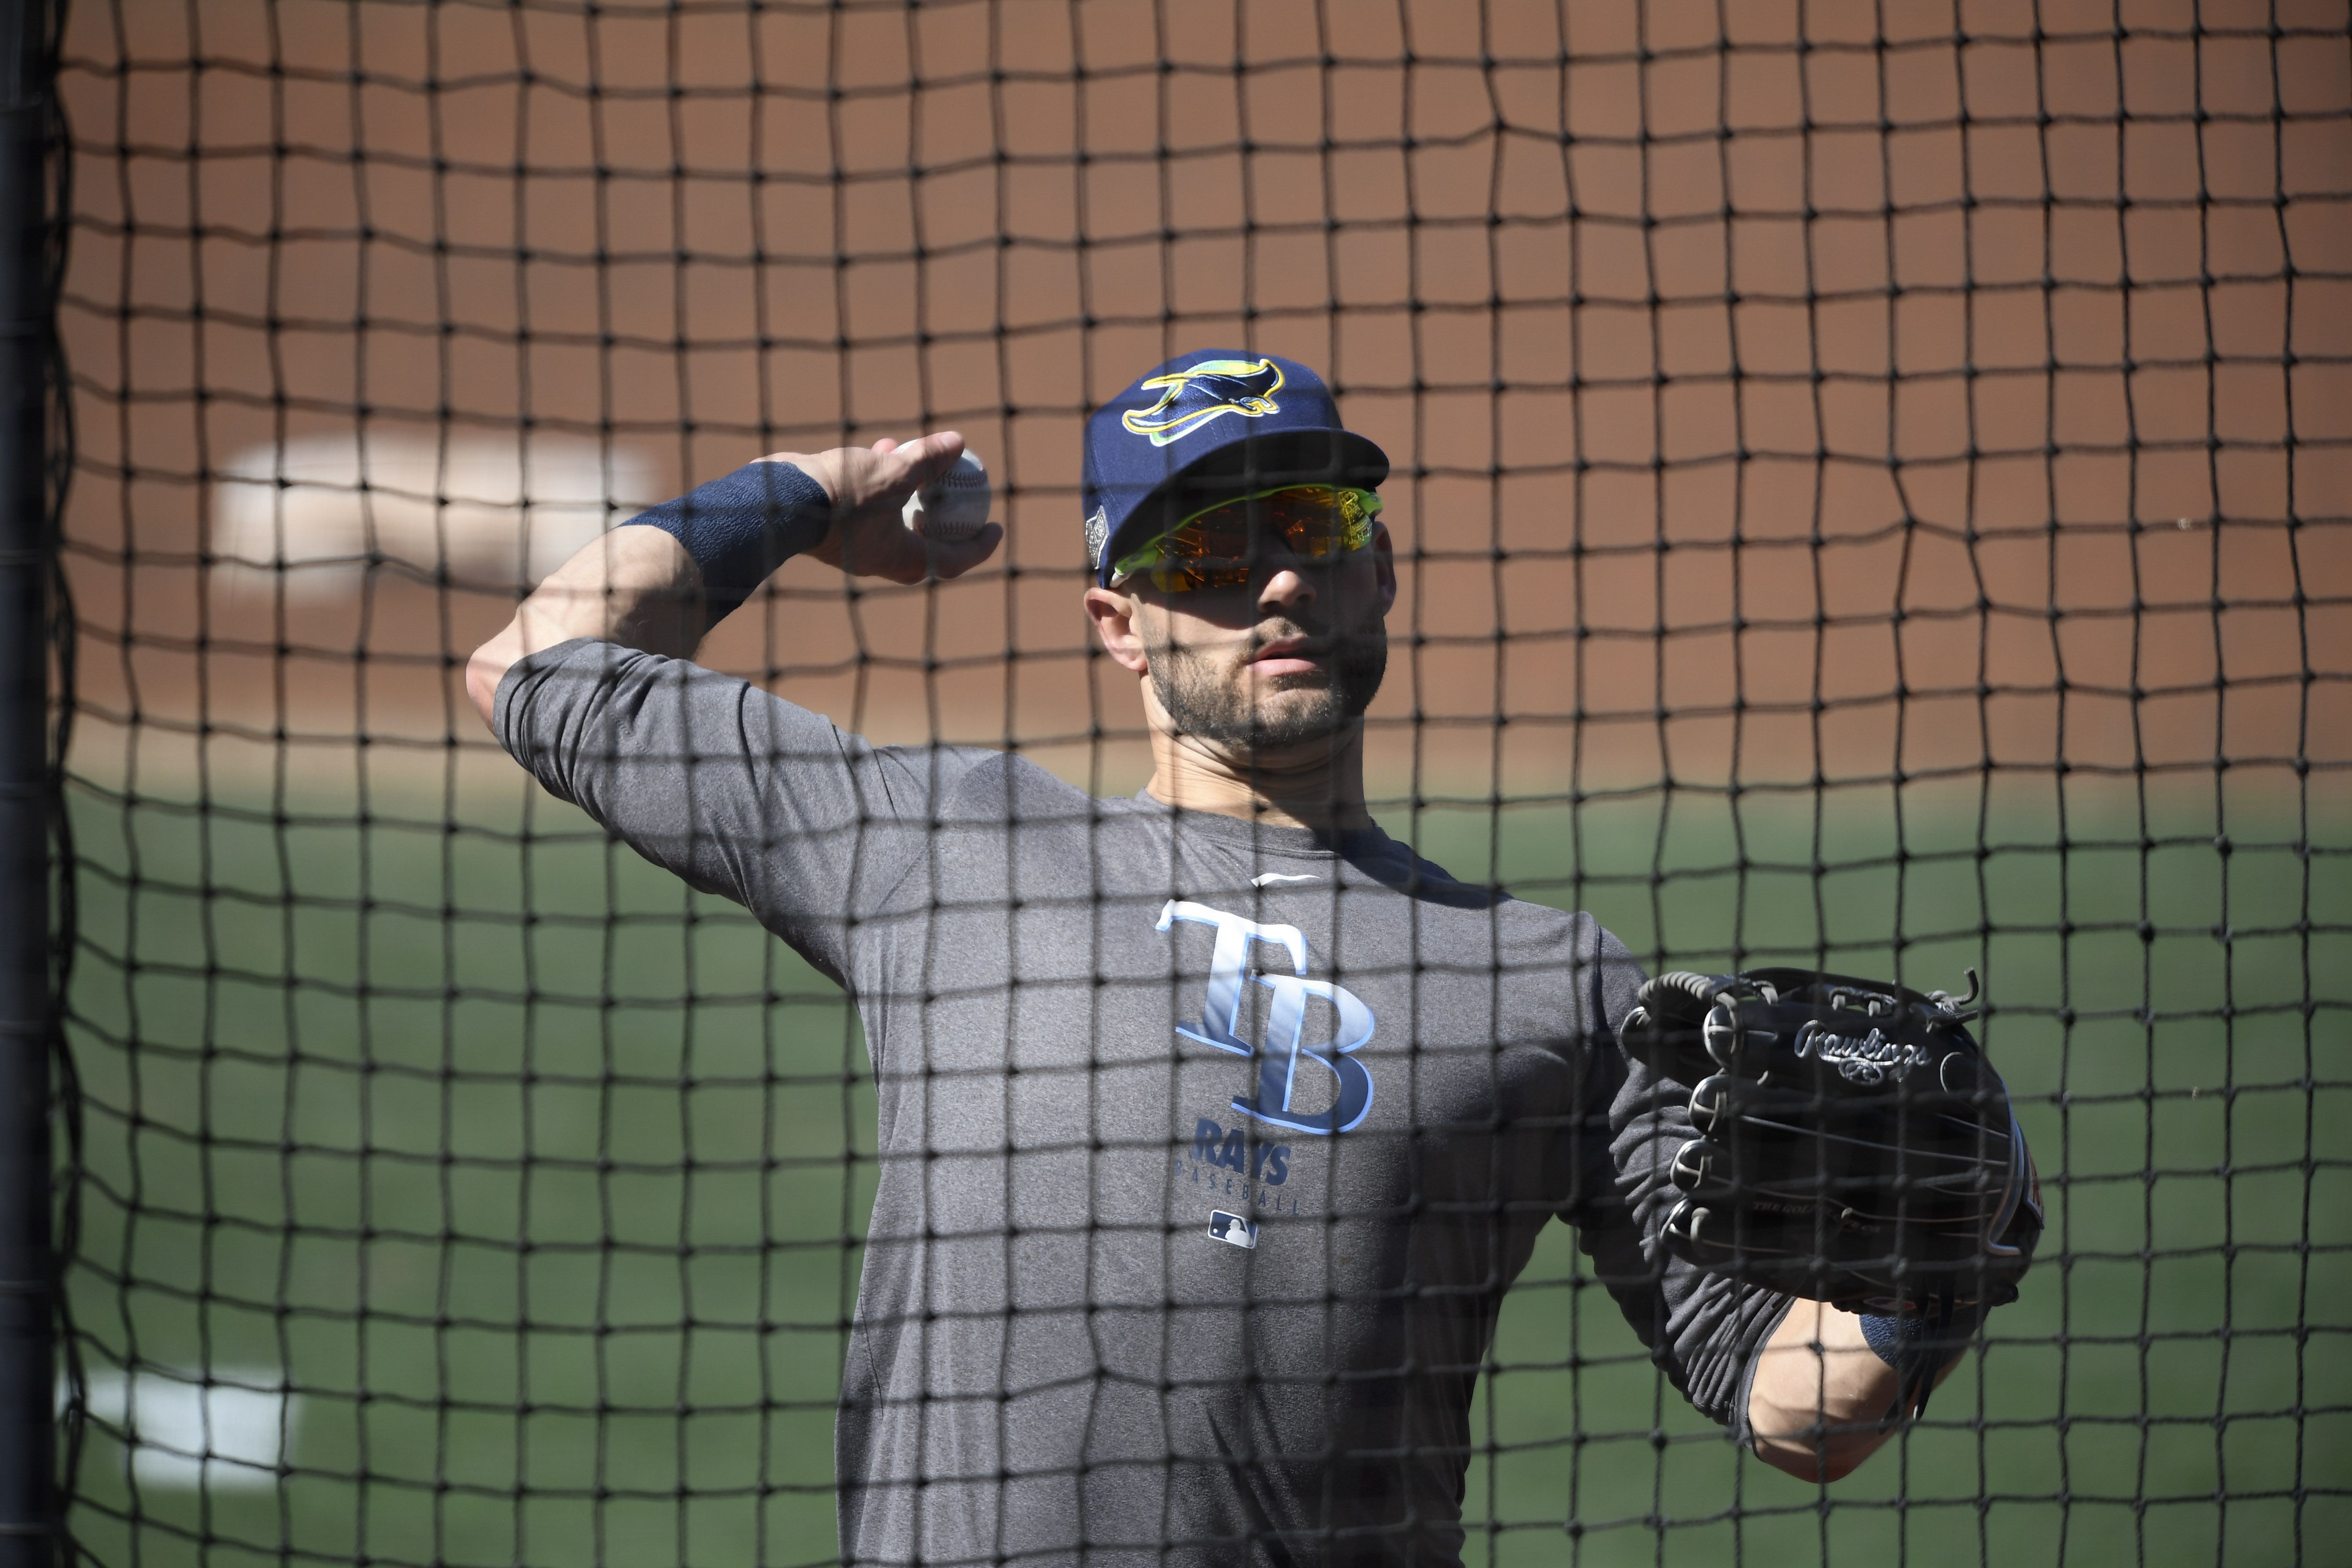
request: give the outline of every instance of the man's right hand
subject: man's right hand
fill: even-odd
[[[674,657],[690,657],[707,628],[699,570],[676,537],[660,528],[625,524],[593,540],[533,589],[507,627],[474,653],[465,672],[468,695],[488,722],[499,683],[512,664],[529,654],[572,638],[590,637]],[[807,553],[854,574],[904,584],[957,577],[990,557],[1003,539],[1003,529],[992,522],[965,542],[929,542],[908,531],[902,517],[905,502],[919,486],[947,473],[964,448],[960,434],[941,431],[903,445],[886,437],[865,448],[845,447],[812,455],[782,453],[761,460],[793,462],[819,484],[832,501],[833,521],[823,540]]]
[[[886,437],[865,448],[845,447],[812,455],[780,453],[762,460],[792,462],[817,481],[834,500],[834,524],[823,541],[807,553],[856,576],[872,576],[901,584],[957,577],[989,558],[1003,537],[1002,526],[991,522],[967,541],[928,541],[905,527],[902,508],[918,488],[947,474],[965,447],[961,434],[948,430],[904,445]]]

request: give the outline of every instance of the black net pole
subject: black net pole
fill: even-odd
[[[56,1017],[50,961],[48,862],[54,786],[47,744],[48,585],[54,567],[47,446],[52,390],[54,210],[47,172],[55,120],[52,7],[39,0],[0,0],[0,1568],[26,1568],[53,1561],[58,1518],[55,1476],[55,1259],[51,1237],[50,1049]]]

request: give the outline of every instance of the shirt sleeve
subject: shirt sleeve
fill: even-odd
[[[498,689],[493,728],[503,747],[554,795],[572,803],[647,858],[698,889],[741,902],[766,926],[839,982],[853,972],[851,947],[858,925],[922,866],[936,805],[988,752],[958,748],[880,748],[747,682],[677,659],[583,638],[558,645],[516,662]]]
[[[1606,1027],[1589,1036],[1588,1104],[1606,1107],[1608,1138],[1590,1141],[1596,1152],[1605,1148],[1606,1170],[1593,1170],[1579,1186],[1585,1198],[1562,1215],[1578,1227],[1580,1247],[1659,1367],[1696,1409],[1746,1437],[1745,1402],[1754,1362],[1792,1304],[1790,1296],[1706,1271],[1665,1249],[1663,1226],[1681,1198],[1670,1175],[1673,1156],[1696,1132],[1688,1118],[1689,1086],[1663,1076],[1623,1052],[1617,1035],[1644,975],[1617,939],[1602,931],[1587,1005]]]

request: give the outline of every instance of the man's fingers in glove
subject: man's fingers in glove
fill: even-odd
[[[1811,1299],[1892,1311],[1906,1304],[1941,1298],[1993,1307],[2017,1299],[2014,1279],[1980,1255],[1923,1257],[1884,1226],[1861,1229],[1832,1224],[1819,1208],[1801,1214],[1773,1214],[1753,1208],[1709,1205],[1696,1198],[1684,1200],[1668,1217],[1664,1229],[1669,1245],[1698,1265],[1757,1285]]]
[[[1669,1172],[1675,1187],[1697,1200],[1718,1205],[1750,1204],[1774,1212],[1823,1206],[1832,1220],[1848,1226],[1906,1225],[1940,1232],[1983,1237],[2002,1215],[2012,1193],[2005,1149],[1996,1161],[1920,1154],[1906,1161],[1903,1150],[1882,1144],[1798,1138],[1768,1142],[1743,1134],[1733,1139],[1694,1139],[1679,1146]]]
[[[1622,1039],[1627,1050],[1667,1076],[1687,1083],[1714,1072],[1721,1066],[1709,1053],[1706,1033],[1710,1016],[1717,1011],[1718,996],[1733,978],[1673,970],[1646,980],[1622,1026]]]
[[[1685,971],[1669,971],[1648,979],[1638,993],[1636,1005],[1657,1019],[1694,1023],[1704,1017],[1731,977],[1702,974]]]

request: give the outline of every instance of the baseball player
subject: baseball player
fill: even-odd
[[[1160,364],[1090,417],[1085,435],[1086,612],[1108,659],[1134,677],[1154,749],[1151,783],[1133,799],[1097,799],[1015,755],[954,746],[881,747],[690,658],[703,635],[793,553],[901,584],[961,574],[991,556],[1002,530],[949,542],[911,532],[900,506],[961,452],[958,435],[765,458],[614,530],[548,579],[469,665],[468,689],[503,745],[548,788],[697,888],[733,898],[856,998],[878,1088],[880,1176],[836,1425],[841,1550],[849,1563],[1440,1564],[1458,1562],[1472,1391],[1504,1296],[1546,1224],[1559,1216],[1674,1385],[1773,1466],[1834,1480],[1912,1413],[2023,1267],[2028,1225],[2006,1114],[1952,999],[1815,976],[1646,976],[1597,922],[1462,883],[1382,833],[1364,805],[1361,718],[1381,683],[1396,574],[1378,492],[1389,466],[1302,363],[1219,349]],[[1932,1119],[1969,1174],[1920,1165]]]

